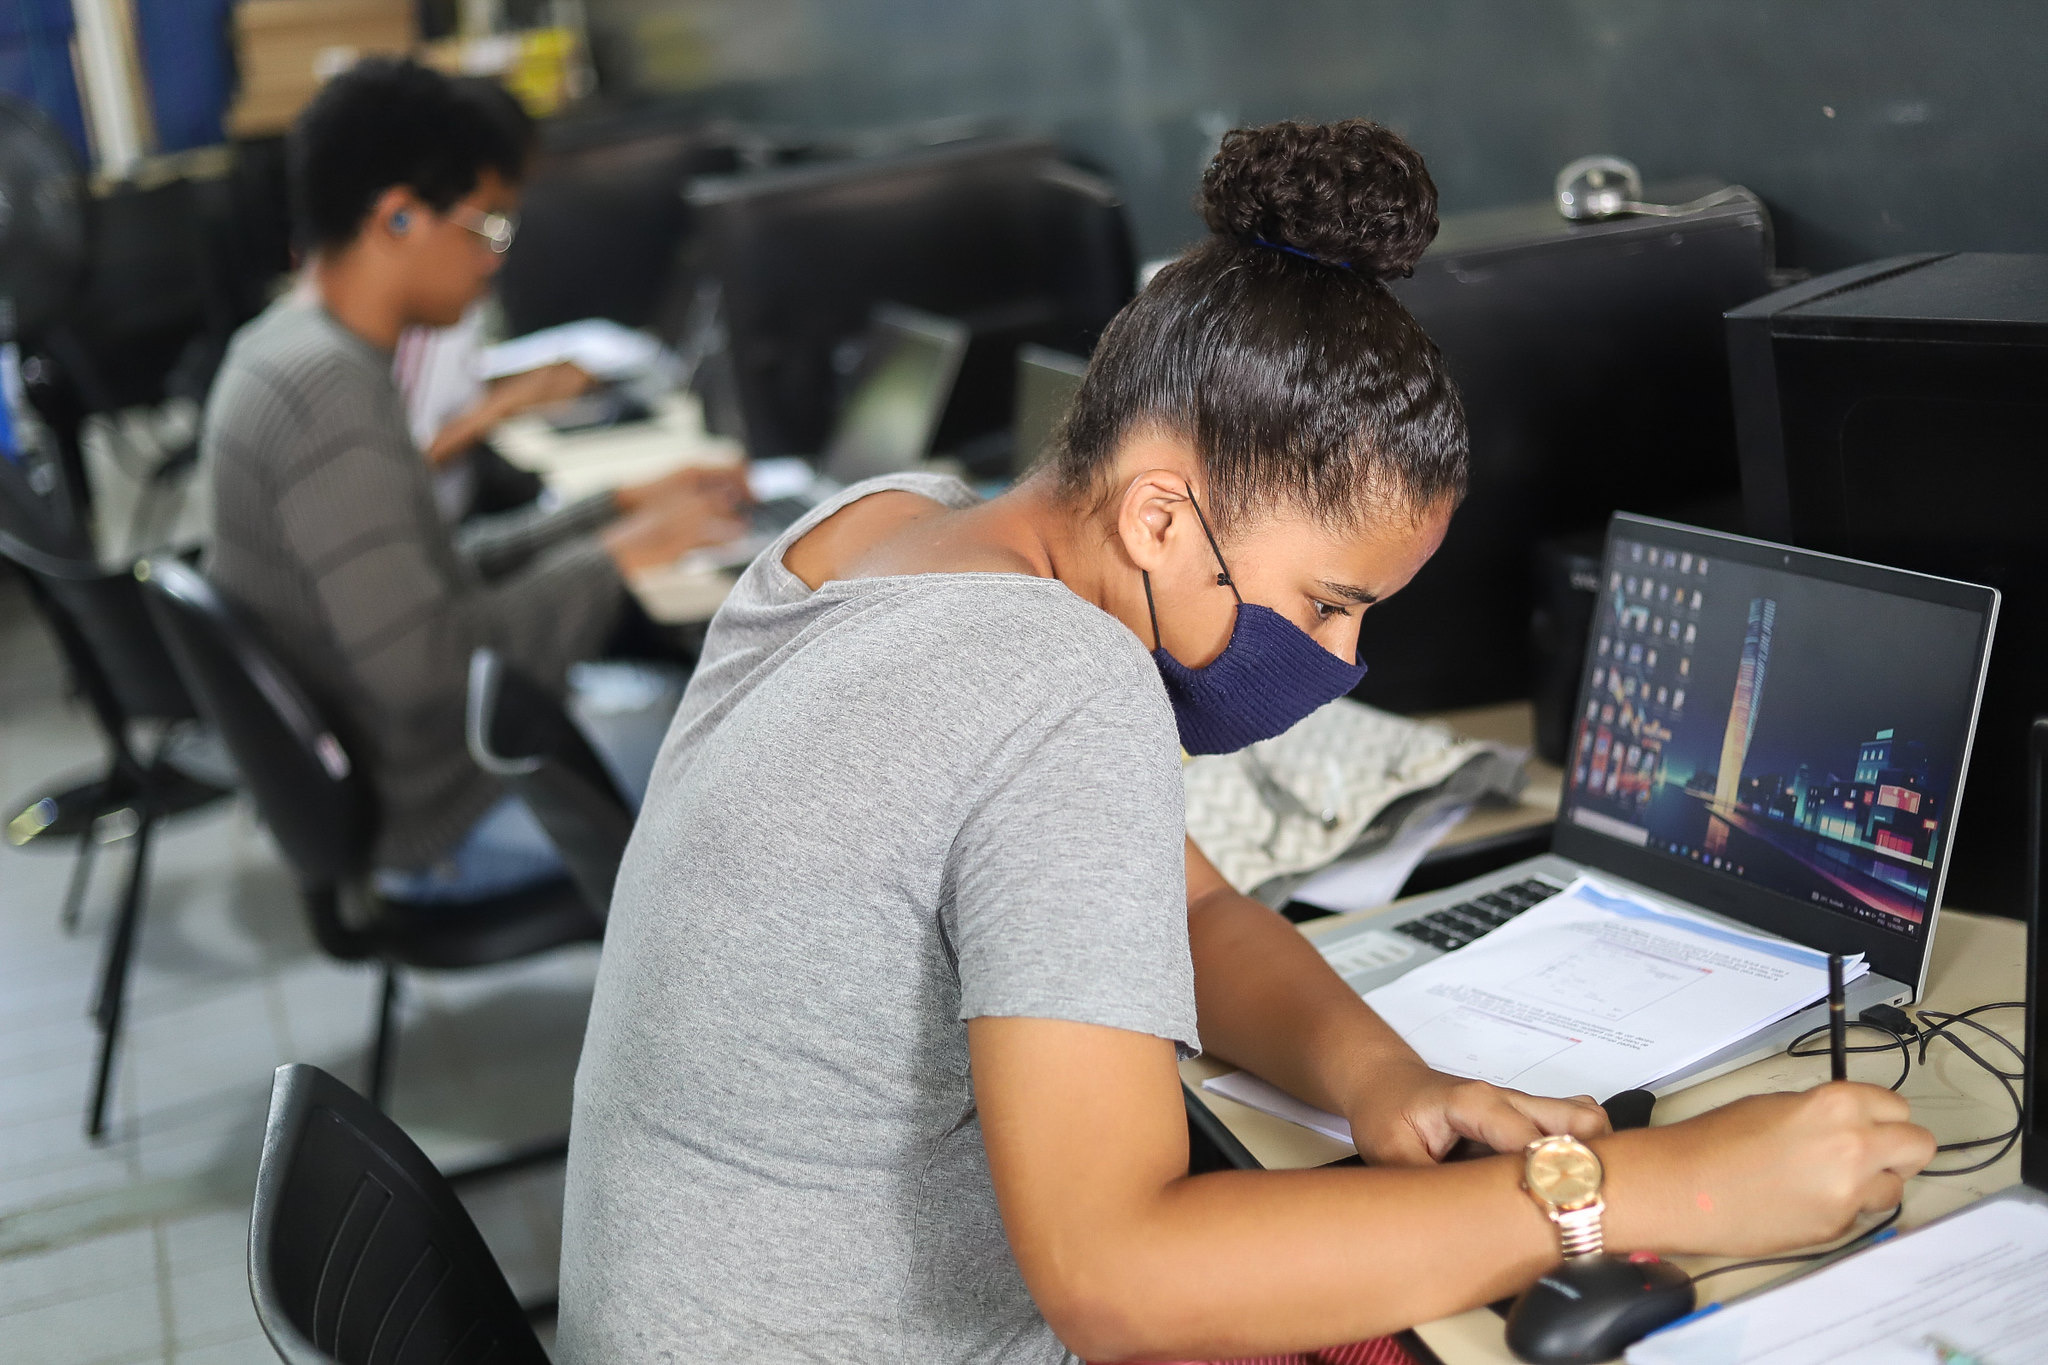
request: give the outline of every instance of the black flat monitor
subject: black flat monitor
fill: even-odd
[[[2039,1021],[2044,999],[2048,999],[2048,907],[2044,907],[2044,896],[2048,896],[2048,876],[2044,876],[2043,860],[2048,857],[2048,718],[2036,718],[2030,730],[2029,833],[2027,844],[2027,958],[2024,990],[2026,1000],[2024,1045],[2028,1059],[2038,1058],[2042,1032]],[[2030,1060],[2025,1068],[2022,1121],[2022,1181],[2036,1189],[2048,1189],[2048,1123],[2044,1123],[2038,1063]]]
[[[1437,553],[1403,592],[1367,613],[1362,643],[1372,667],[1355,696],[1395,711],[1430,710],[1526,698],[1535,679],[1530,626],[1537,602],[1536,547],[1551,538],[1602,531],[1609,515],[1621,508],[1737,530],[1738,477],[1720,317],[1730,307],[1768,291],[1770,224],[1759,202],[1746,198],[1678,219],[1622,218],[1596,223],[1566,223],[1549,201],[1449,215],[1412,277],[1391,286],[1440,348],[1469,414],[1472,463],[1470,492]],[[1695,179],[1652,188],[1673,203],[1720,186],[1720,181]]]
[[[1055,145],[1039,139],[984,139],[901,154],[700,179],[689,192],[698,219],[697,268],[717,282],[740,435],[757,458],[820,450],[852,380],[845,343],[861,336],[876,305],[887,300],[962,321],[971,335],[951,402],[934,440],[943,451],[1007,430],[1012,417],[1016,349],[1027,341],[1084,353],[1133,291],[1135,266],[1123,205],[1107,181],[1063,161]]]
[[[842,486],[913,468],[932,453],[932,443],[969,341],[966,328],[957,321],[887,303],[876,309],[855,384],[820,460],[822,472]]]
[[[693,217],[683,194],[692,177],[735,170],[740,161],[734,130],[700,122],[651,127],[617,116],[580,118],[545,126],[542,148],[523,188],[519,232],[494,286],[511,336],[591,317],[604,317],[631,327],[652,327],[669,292]]]
[[[1012,478],[1023,478],[1047,455],[1086,370],[1087,359],[1032,343],[1019,347],[1017,355],[1015,410],[1012,432]]]
[[[1751,532],[1802,546],[1991,585],[2002,591],[2009,622],[1992,655],[1969,798],[1962,813],[1948,895],[1958,907],[2016,916],[2022,912],[2026,878],[2027,746],[2031,719],[2048,708],[2048,633],[2038,629],[2048,604],[2048,255],[1948,254],[1899,257],[1845,270],[1770,295],[1728,313],[1726,328],[1740,445],[1744,509]]]

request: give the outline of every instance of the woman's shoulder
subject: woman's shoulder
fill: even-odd
[[[907,576],[894,581],[906,634],[924,646],[919,651],[939,669],[959,674],[964,684],[980,686],[987,695],[1011,693],[1045,706],[1079,705],[1089,698],[1169,715],[1158,674],[1142,644],[1118,619],[1077,595],[1060,581],[1019,573],[952,573]]]

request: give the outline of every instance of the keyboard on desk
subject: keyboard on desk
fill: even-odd
[[[1531,878],[1394,926],[1394,931],[1444,951],[1461,947],[1485,935],[1531,907],[1560,893],[1563,888],[1538,878]]]
[[[814,502],[795,496],[786,496],[763,500],[752,507],[752,518],[755,531],[764,534],[775,535],[792,526],[813,509]]]

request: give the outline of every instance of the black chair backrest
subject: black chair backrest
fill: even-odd
[[[352,881],[366,871],[375,830],[375,799],[370,783],[307,693],[203,575],[180,560],[166,556],[145,560],[137,569],[148,608],[201,713],[216,728],[242,774],[260,815],[304,884],[319,888]]]
[[[602,920],[607,914],[618,868],[634,823],[634,810],[580,729],[554,696],[507,665],[490,649],[479,649],[472,655],[467,706],[467,738],[472,757],[485,770],[505,780],[523,800],[546,831],[592,912]]]
[[[252,1211],[249,1276],[257,1315],[279,1356],[290,1365],[543,1365],[548,1359],[496,1262],[444,1177],[392,1121],[334,1077],[308,1064],[277,1068]]]
[[[143,605],[138,583],[130,571],[106,571],[93,562],[52,555],[0,529],[0,556],[22,569],[34,585],[79,686],[100,713],[103,724],[117,728],[126,720],[182,720],[196,718],[194,704]]]

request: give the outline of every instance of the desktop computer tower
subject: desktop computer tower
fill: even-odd
[[[1439,552],[1404,591],[1367,614],[1361,644],[1371,669],[1354,696],[1400,712],[1527,698],[1554,645],[1532,648],[1532,619],[1541,598],[1536,550],[1544,541],[1602,531],[1611,512],[1627,510],[1728,529],[1739,514],[1739,485],[1721,318],[1726,309],[1769,290],[1770,229],[1763,205],[1748,197],[1680,218],[1624,217],[1603,222],[1567,223],[1549,201],[1449,216],[1412,277],[1391,286],[1442,350],[1469,414],[1472,462],[1470,493]],[[1720,187],[1710,180],[1651,187],[1655,197],[1674,203]]]
[[[1993,586],[2004,595],[1956,836],[1945,900],[1961,908],[2017,915],[2023,902],[2028,800],[2026,757],[2030,720],[2048,708],[2048,489],[2048,255],[1963,253],[1905,256],[1854,267],[1774,293],[1728,313],[1726,322],[1746,522],[1752,535]]]

